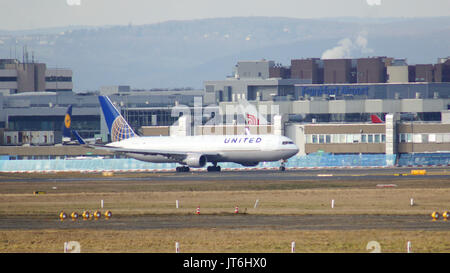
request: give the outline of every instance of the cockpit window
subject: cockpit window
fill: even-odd
[[[294,144],[294,142],[290,141],[284,141],[283,140],[282,145]]]

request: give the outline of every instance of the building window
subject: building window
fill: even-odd
[[[331,135],[326,135],[325,139],[326,143],[331,143]]]
[[[442,139],[443,137],[442,142],[446,142],[446,143],[450,142],[450,134],[449,133],[445,133],[444,135],[443,133]]]
[[[318,142],[317,139],[317,135],[312,135],[312,143],[317,143]]]
[[[365,134],[361,135],[361,141],[362,143],[366,143],[367,141],[367,136],[368,135]]]
[[[3,76],[1,77],[0,78],[0,82],[15,82],[17,81],[17,77],[9,77]]]
[[[413,143],[422,143],[422,134],[414,134],[413,133],[412,138]]]
[[[374,142],[376,143],[380,143],[380,136],[381,135],[377,134],[375,135],[374,136]]]
[[[368,136],[368,143],[373,143],[373,136],[374,135],[370,134]]]
[[[381,138],[382,143],[385,143],[386,141],[386,136],[387,135],[383,134],[382,133]]]
[[[347,143],[354,143],[355,139],[356,139],[355,136],[356,135],[350,134],[348,135],[347,136]]]
[[[429,134],[428,137],[428,141],[431,142],[436,142],[436,134]]]
[[[406,142],[410,143],[411,141],[412,143],[412,134],[406,134]]]
[[[332,137],[332,143],[339,143],[339,134],[333,134]]]
[[[322,144],[324,143],[324,135],[319,135],[319,143]]]
[[[45,78],[46,82],[72,82],[72,77],[56,76],[49,76]]]

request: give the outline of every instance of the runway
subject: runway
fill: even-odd
[[[112,176],[95,176],[95,181],[196,181],[258,181],[281,180],[293,180],[297,181],[312,180],[340,180],[353,181],[369,179],[372,180],[400,180],[423,179],[425,176],[428,179],[438,179],[449,178],[450,174],[450,168],[446,167],[429,167],[425,168],[363,168],[319,169],[297,170],[290,169],[284,172],[273,170],[248,170],[215,172],[195,171],[185,173],[169,172],[158,172],[138,173],[135,175],[127,175],[123,173],[116,173]],[[16,182],[20,181],[27,182],[71,182],[88,181],[93,179],[93,173],[80,174],[75,177],[66,176],[62,172],[59,177],[40,175],[29,177],[25,176],[17,177],[0,177],[0,183],[5,182]],[[412,175],[410,171],[414,169],[426,170],[426,176],[422,175]]]
[[[2,217],[0,224],[0,230],[24,230],[57,229],[121,230],[169,229],[195,228],[249,230],[255,229],[262,230],[266,229],[271,230],[358,230],[379,229],[402,230],[445,231],[450,230],[450,223],[443,221],[433,222],[429,216],[425,215],[309,215],[257,215],[241,214],[237,215],[226,214],[222,215],[144,215],[136,217],[126,216],[114,217],[108,220],[103,219],[95,220],[85,220],[79,219],[75,221],[69,220],[62,221],[53,216],[34,216],[28,217],[10,216]]]

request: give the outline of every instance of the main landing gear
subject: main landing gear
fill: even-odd
[[[221,167],[216,165],[218,164],[217,163],[213,163],[213,166],[208,166],[207,169],[208,172],[219,172],[221,171]]]
[[[189,172],[190,170],[190,168],[186,166],[179,166],[181,167],[176,167],[176,172]]]

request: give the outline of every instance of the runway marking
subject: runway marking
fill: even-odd
[[[377,184],[376,187],[382,188],[386,188],[397,187],[397,184]]]

